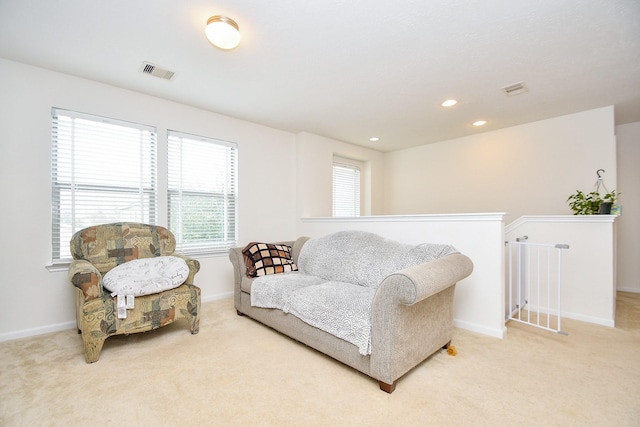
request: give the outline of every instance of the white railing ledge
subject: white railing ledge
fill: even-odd
[[[512,231],[521,225],[528,222],[539,223],[560,223],[558,222],[567,223],[613,223],[617,219],[618,215],[530,215],[528,216],[523,216],[506,226],[505,230],[506,234]]]
[[[481,221],[503,221],[507,213],[501,212],[495,213],[464,213],[442,214],[426,214],[404,215],[379,215],[352,217],[305,217],[301,218],[301,222],[443,222],[464,221],[468,222]]]

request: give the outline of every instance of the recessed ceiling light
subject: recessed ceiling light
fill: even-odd
[[[485,125],[488,122],[485,120],[479,120],[474,122],[473,121],[472,125],[478,127]]]
[[[458,101],[454,99],[450,99],[441,103],[441,106],[444,107],[450,107],[455,105],[459,102]]]
[[[369,141],[374,142],[380,141],[379,140],[379,138],[377,137],[371,137],[370,136]]]

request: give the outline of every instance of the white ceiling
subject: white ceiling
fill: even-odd
[[[386,152],[615,104],[616,124],[640,121],[640,0],[273,0],[107,0],[0,0],[0,57],[66,73],[165,98],[245,120],[293,132],[305,131]],[[229,52],[215,48],[203,37],[205,20],[216,13],[229,16],[238,23],[243,37],[239,47]],[[177,72],[170,82],[139,72],[143,60]],[[501,87],[523,81],[530,91],[510,98],[501,92]],[[450,97],[460,100],[458,106],[445,110],[439,104]],[[470,123],[478,119],[489,120],[484,128],[474,128]],[[379,136],[380,142],[370,143],[370,136]]]

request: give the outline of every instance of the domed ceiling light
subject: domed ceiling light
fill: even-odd
[[[210,43],[219,48],[225,50],[229,50],[238,46],[240,39],[239,27],[235,21],[227,17],[218,15],[209,18],[206,25],[205,32],[206,36]]]

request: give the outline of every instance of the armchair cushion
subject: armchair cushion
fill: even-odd
[[[152,294],[175,288],[185,282],[189,274],[189,269],[186,262],[181,258],[174,256],[158,256],[160,257],[135,259],[121,264],[107,272],[103,278],[103,287],[115,294],[139,296]]]

